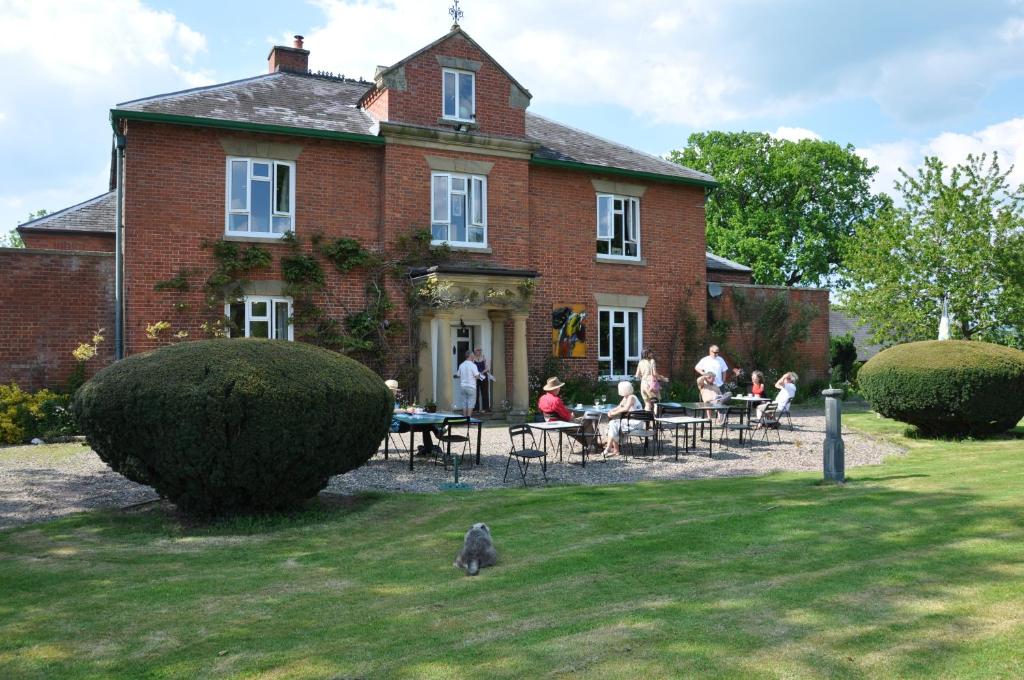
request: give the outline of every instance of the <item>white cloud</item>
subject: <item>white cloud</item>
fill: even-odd
[[[717,128],[736,120],[785,115],[820,103],[871,97],[884,109],[904,122],[938,121],[968,112],[998,80],[1024,74],[1024,9],[981,0],[981,5],[939,4],[929,9],[930,21],[920,22],[917,8],[870,0],[853,7],[807,0],[779,5],[740,2],[708,4],[689,0],[664,0],[597,2],[590,0],[520,0],[515,3],[472,3],[461,25],[543,103],[622,106],[650,122]],[[326,17],[324,25],[310,32],[307,43],[314,67],[370,77],[376,64],[390,64],[445,33],[450,22],[437,5],[416,0],[317,0]]]
[[[106,189],[111,131],[106,112],[118,102],[207,83],[212,79],[194,64],[206,48],[206,38],[168,12],[151,9],[137,0],[90,0],[86,2],[64,2],[57,0],[0,0],[0,57],[4,64],[6,82],[1,102],[5,119],[0,129],[0,158],[18,158],[16,173],[8,167],[0,172],[0,231],[6,231],[30,211],[40,209],[57,210],[99,194]]]
[[[803,139],[822,140],[821,136],[813,131],[806,128],[779,126],[774,133],[770,133],[775,138],[797,142]]]
[[[998,152],[1001,168],[1005,171],[1014,166],[1009,180],[1014,186],[1024,183],[1024,117],[1019,117],[988,126],[978,131],[966,134],[949,132],[942,133],[923,142],[902,141],[865,147],[857,151],[870,162],[880,168],[874,184],[875,191],[885,191],[894,196],[893,182],[900,179],[899,171],[900,167],[911,174],[921,165],[925,156],[935,156],[949,166],[965,162],[967,155]]]

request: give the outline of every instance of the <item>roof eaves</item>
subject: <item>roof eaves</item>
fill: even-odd
[[[718,186],[717,182],[679,175],[671,175],[630,169],[613,166],[584,163],[576,161],[570,161],[540,158],[534,156],[529,163],[537,166],[548,167],[555,167],[601,174],[607,174],[696,186],[707,188],[713,188]]]
[[[733,271],[752,272],[751,268],[739,263],[717,255],[706,250],[706,258],[712,260],[717,264],[722,266],[724,271]]]
[[[131,120],[201,127],[207,127],[240,131],[329,139],[378,145],[382,145],[386,142],[381,136],[314,128],[289,126],[210,118],[151,112],[116,109],[111,109],[110,114],[112,126],[116,127],[119,120]]]

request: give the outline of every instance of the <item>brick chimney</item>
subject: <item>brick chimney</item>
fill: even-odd
[[[307,72],[309,51],[303,48],[303,36],[295,34],[293,47],[281,46],[276,46],[272,48],[268,56],[268,70],[271,74],[277,71]]]

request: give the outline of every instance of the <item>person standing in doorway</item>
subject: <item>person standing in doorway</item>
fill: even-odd
[[[465,354],[465,359],[459,366],[458,370],[459,384],[459,396],[464,416],[471,417],[472,415],[477,395],[477,385],[480,380],[480,374],[474,361],[474,353],[468,349]]]
[[[478,410],[482,413],[490,413],[491,409],[490,402],[490,390],[491,374],[489,368],[489,363],[483,352],[482,347],[476,347],[473,360],[481,377],[477,385],[477,398],[476,402]]]

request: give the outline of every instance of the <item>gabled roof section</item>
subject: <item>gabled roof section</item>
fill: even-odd
[[[109,233],[114,234],[116,199],[116,192],[110,191],[83,202],[22,224],[17,227],[18,231],[43,232]]]
[[[623,170],[639,176],[652,175],[707,187],[718,186],[713,177],[707,174],[690,169],[657,157],[551,120],[526,111],[526,136],[542,145],[534,154],[534,162],[541,165],[576,167],[582,170]]]
[[[380,68],[375,75],[375,79],[378,83],[386,76],[420,55],[440,45],[456,36],[460,35],[474,46],[484,55],[518,88],[528,97],[532,99],[532,94],[523,86],[496,60],[477,42],[459,26],[455,25],[450,32],[388,67]]]
[[[710,252],[706,252],[706,268],[709,270],[742,273],[752,273],[752,269],[734,261],[716,255]]]
[[[112,113],[113,118],[138,118],[154,120],[165,118],[171,123],[176,118],[197,119],[196,125],[211,120],[352,135],[373,135],[371,117],[355,105],[372,84],[365,82],[284,71],[278,71],[252,78],[119,103]]]

